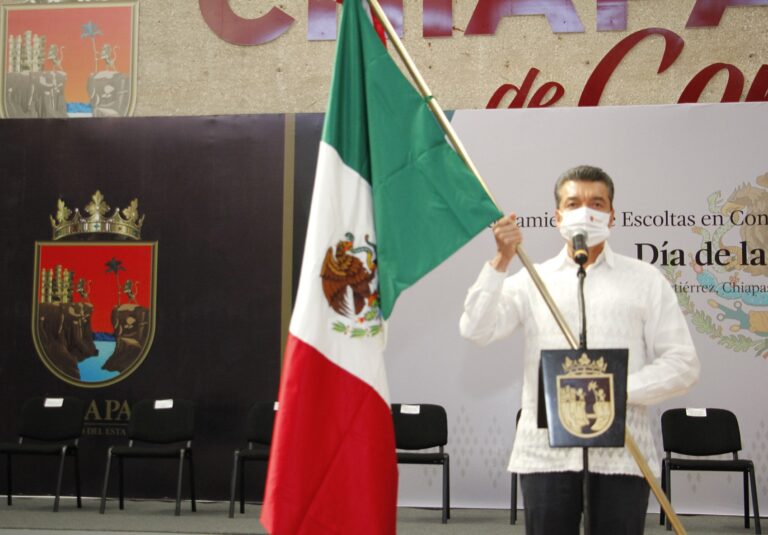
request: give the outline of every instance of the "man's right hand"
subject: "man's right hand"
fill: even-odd
[[[516,222],[516,214],[512,213],[497,221],[492,227],[497,247],[497,254],[491,262],[491,266],[498,271],[502,272],[506,272],[509,265],[516,255],[518,246],[523,240],[522,233]]]

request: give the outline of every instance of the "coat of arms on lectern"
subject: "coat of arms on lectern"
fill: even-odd
[[[591,360],[586,353],[582,353],[581,357],[576,360],[566,357],[562,366],[565,373],[557,376],[557,402],[559,419],[565,428],[573,435],[583,438],[597,437],[609,429],[614,419],[614,393],[613,375],[606,373],[607,364],[603,358]]]
[[[593,349],[589,350],[543,350],[541,354],[541,385],[539,404],[546,412],[545,424],[549,431],[550,445],[554,447],[620,447],[624,445],[626,412],[628,349]]]

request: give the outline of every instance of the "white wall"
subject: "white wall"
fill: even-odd
[[[768,104],[705,105],[460,111],[453,117],[454,124],[503,211],[527,215],[554,214],[553,184],[557,176],[568,167],[584,163],[601,166],[615,179],[617,223],[610,240],[615,251],[637,257],[637,243],[651,243],[685,251],[685,265],[677,268],[680,283],[698,283],[689,255],[702,248],[701,229],[715,233],[717,226],[701,227],[701,218],[710,212],[707,199],[718,191],[720,205],[743,183],[754,185],[752,211],[768,213],[768,191],[755,180],[768,172],[764,129],[768,121]],[[387,361],[393,402],[444,404],[448,410],[452,481],[452,505],[459,507],[508,507],[510,490],[506,465],[514,435],[514,416],[520,405],[522,340],[519,335],[482,349],[460,338],[457,328],[464,297],[481,266],[495,251],[491,232],[486,231],[402,296],[389,323]],[[692,315],[687,316],[702,363],[702,380],[685,396],[648,410],[656,423],[663,409],[671,406],[724,407],[735,411],[742,424],[743,456],[756,462],[760,502],[768,503],[768,432],[764,410],[768,397],[762,381],[768,362],[753,347],[768,334],[752,332],[749,327],[733,332],[734,320],[720,319],[708,301],[733,308],[735,301],[709,293],[690,293],[692,310],[714,330],[711,336],[691,323]],[[741,513],[741,480],[739,475],[674,473],[674,508],[679,512]],[[440,468],[400,466],[400,504],[437,505],[440,501]],[[563,243],[556,229],[530,228],[525,231],[525,248],[535,262],[554,256]],[[623,224],[622,211],[651,216],[667,212],[694,216],[697,226],[628,227]],[[764,226],[722,228],[724,244],[737,246],[746,230],[750,250],[768,243],[768,229]],[[768,284],[765,272],[753,275],[739,268],[730,272],[711,270],[720,283],[736,276],[741,284]],[[768,291],[752,296],[761,303],[742,305],[755,321],[768,314]],[[732,334],[751,349],[723,347]]]

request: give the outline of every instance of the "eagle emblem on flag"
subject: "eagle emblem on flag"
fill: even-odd
[[[368,335],[374,336],[380,332],[380,315],[377,280],[376,245],[369,240],[369,235],[365,234],[364,241],[368,245],[354,246],[355,237],[351,232],[347,232],[344,238],[338,241],[335,247],[328,247],[322,265],[321,274],[323,293],[329,305],[337,314],[354,320],[355,324],[349,324],[343,321],[336,321],[333,325],[334,330],[356,337]],[[369,327],[365,325],[372,322],[376,324]]]

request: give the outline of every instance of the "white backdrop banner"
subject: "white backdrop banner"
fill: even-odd
[[[765,410],[768,397],[763,381],[768,364],[768,156],[765,129],[768,124],[768,103],[458,111],[452,122],[503,211],[517,213],[524,228],[525,249],[535,263],[557,254],[564,243],[554,226],[554,181],[565,169],[582,164],[598,165],[614,178],[616,221],[610,241],[614,250],[656,265],[675,287],[702,362],[701,380],[687,395],[648,409],[657,429],[657,443],[661,460],[660,413],[668,407],[720,407],[732,410],[740,419],[744,457],[755,461],[759,499],[768,508],[768,433]],[[393,403],[440,403],[448,410],[452,505],[458,507],[509,507],[510,477],[505,468],[514,438],[515,415],[520,405],[522,370],[520,334],[482,349],[462,339],[457,328],[464,298],[481,267],[496,251],[490,230],[482,234],[401,297],[388,327],[387,363]],[[742,514],[741,477],[737,474],[675,472],[673,476],[673,504],[679,513]],[[400,504],[437,506],[440,502],[440,467],[400,466]],[[658,508],[652,497],[650,510]]]

